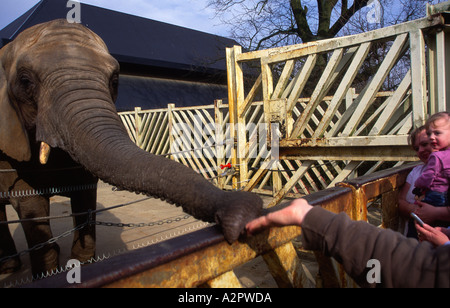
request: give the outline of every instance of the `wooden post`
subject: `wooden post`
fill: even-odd
[[[215,288],[242,288],[242,286],[239,280],[236,276],[233,271],[229,271],[205,283],[202,287]]]
[[[233,48],[227,48],[227,63],[228,85],[229,106],[230,122],[230,138],[236,141],[232,151],[232,164],[234,168],[238,167],[239,171],[239,176],[233,178],[233,189],[240,189],[242,183],[246,182],[248,175],[248,170],[246,154],[246,146],[245,115],[239,115],[238,112],[240,106],[244,104],[244,94],[243,75],[242,68],[235,58],[242,53],[242,47],[238,46],[234,46]]]
[[[173,147],[174,140],[173,131],[173,126],[174,122],[173,109],[175,109],[175,104],[168,104],[168,119],[169,137],[169,153],[174,152],[172,151]],[[170,159],[174,159],[173,155],[170,155]]]
[[[271,273],[280,288],[302,288],[313,287],[314,285],[308,278],[292,242],[288,242],[287,244],[276,248],[272,251],[262,256],[268,266]]]
[[[135,122],[136,140],[136,145],[141,148],[142,142],[142,125],[141,112],[141,108],[139,107],[135,107]]]
[[[436,45],[437,57],[436,61],[437,65],[437,76],[436,80],[437,90],[437,98],[435,102],[434,107],[433,113],[447,110],[447,90],[449,82],[446,76],[446,72],[448,67],[447,60],[447,56],[446,47],[448,43],[447,35],[445,31],[441,31],[436,34]],[[433,103],[433,101],[430,102]]]
[[[223,111],[221,110],[223,102],[222,100],[215,100],[214,104],[215,112],[215,149],[217,165],[217,170],[219,177],[217,179],[217,184],[220,189],[224,189],[226,179],[220,176],[222,172],[220,166],[226,164],[226,157],[225,159],[226,151],[226,145],[224,136],[223,123],[224,120]]]
[[[412,82],[413,119],[413,126],[418,127],[425,123],[427,111],[427,86],[426,65],[425,46],[424,37],[421,29],[418,29],[410,32],[411,64]]]

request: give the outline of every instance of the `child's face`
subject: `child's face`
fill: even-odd
[[[431,146],[435,150],[445,150],[450,147],[450,124],[449,120],[445,118],[440,118],[442,119],[438,119],[431,124],[427,132],[429,137]]]
[[[428,136],[426,131],[425,129],[419,133],[416,138],[416,140],[414,146],[414,150],[416,151],[418,156],[421,161],[425,163],[427,162],[429,157],[433,150]]]

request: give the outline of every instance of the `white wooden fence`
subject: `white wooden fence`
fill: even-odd
[[[128,130],[130,138],[141,148],[153,154],[167,157],[186,165],[201,174],[206,178],[213,180],[215,184],[225,188],[231,179],[231,174],[227,177],[218,176],[226,171],[219,166],[229,163],[223,154],[230,151],[232,143],[220,147],[216,144],[217,132],[226,132],[226,124],[228,120],[228,105],[222,105],[220,101],[216,101],[214,105],[190,107],[177,107],[170,103],[166,109],[142,110],[138,107],[133,111],[119,113],[123,123]],[[216,155],[219,151],[223,155]]]
[[[151,153],[173,159],[193,169],[223,189],[237,189],[231,182],[239,173],[239,166],[232,163],[235,143],[231,138],[231,131],[229,123],[229,106],[218,99],[213,105],[190,107],[177,107],[171,103],[165,109],[142,110],[138,107],[133,111],[119,113],[123,123],[128,130],[130,138],[141,148]],[[292,196],[301,196],[322,190],[344,178],[339,176],[342,171],[339,162],[319,160],[316,165],[311,165],[311,174],[307,173],[297,183],[288,194]],[[266,172],[257,185],[253,187],[252,191],[270,195],[274,194],[274,177],[280,175],[283,182],[288,182],[297,169],[302,168],[302,161],[280,160]],[[258,172],[261,166],[271,153],[271,149],[266,147],[265,139],[249,147],[247,155],[251,157],[248,172],[250,177]],[[250,108],[248,120],[245,129],[250,139],[254,141],[258,136],[258,125],[264,125],[264,107],[262,102],[256,102]],[[382,98],[393,94],[389,92],[376,94]],[[301,99],[303,104],[307,104],[310,99]],[[331,97],[325,97],[323,101],[329,101]],[[322,170],[326,171],[326,176],[321,174]],[[378,169],[374,167],[369,173]],[[232,168],[226,167],[231,164]]]

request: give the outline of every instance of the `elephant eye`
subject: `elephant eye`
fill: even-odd
[[[35,88],[35,84],[31,75],[27,73],[24,72],[19,75],[19,79],[20,85],[23,90],[28,96],[32,96],[34,93]]]
[[[111,85],[113,88],[117,88],[119,83],[119,77],[118,75],[114,75],[111,80]]]
[[[111,78],[110,81],[110,86],[113,99],[114,101],[116,98],[118,93],[119,79],[119,75],[118,73],[114,73]]]
[[[20,78],[21,85],[25,88],[30,88],[28,87],[32,86],[32,82],[28,77],[24,76]]]

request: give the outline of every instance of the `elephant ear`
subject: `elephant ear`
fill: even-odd
[[[28,135],[21,122],[18,114],[12,105],[8,95],[8,87],[5,73],[0,62],[0,150],[8,156],[18,161],[29,161],[31,158],[31,151],[28,138]]]

